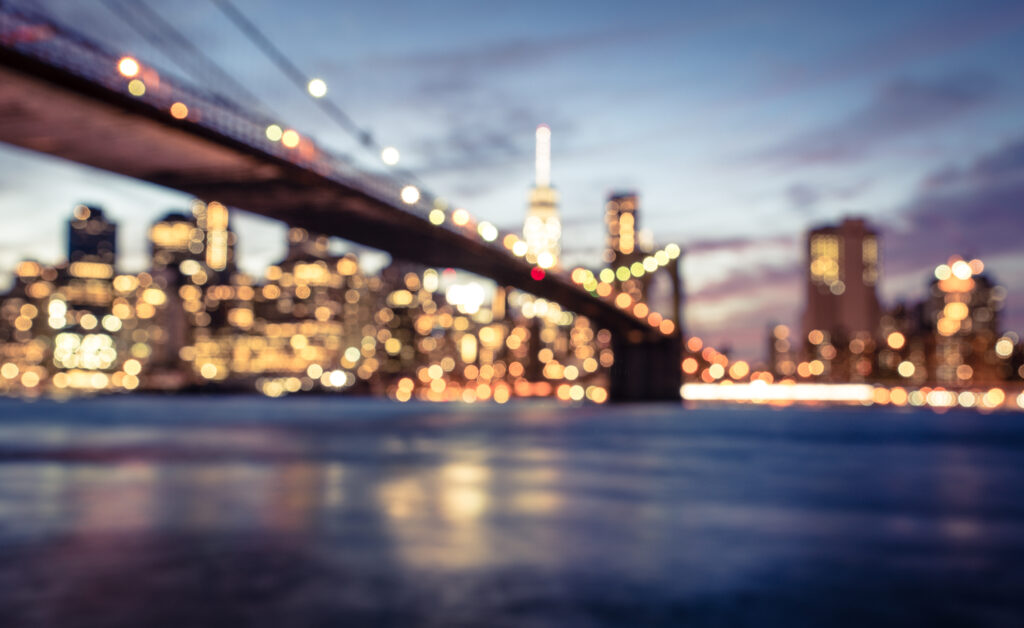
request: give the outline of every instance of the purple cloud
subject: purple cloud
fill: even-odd
[[[783,193],[793,210],[802,214],[813,214],[822,202],[830,200],[848,201],[861,195],[870,185],[866,180],[849,186],[828,186],[812,184],[804,182],[796,182],[786,187]]]
[[[480,170],[508,164],[529,163],[533,150],[533,130],[539,122],[546,122],[559,130],[560,142],[572,136],[574,128],[570,120],[562,116],[553,117],[550,112],[546,115],[534,107],[495,95],[481,95],[476,100],[480,104],[461,112],[445,114],[445,123],[440,126],[439,133],[419,139],[414,145],[415,153],[424,166],[416,169],[422,174]]]
[[[992,100],[998,91],[995,79],[985,74],[969,73],[949,76],[930,81],[911,79],[902,79],[886,84],[867,105],[842,120],[825,127],[816,129],[755,154],[754,160],[786,165],[799,165],[848,162],[865,156],[878,146],[896,138],[934,127],[966,114]]]
[[[936,59],[982,42],[989,42],[1016,31],[1024,22],[1024,5],[993,7],[979,3],[975,4],[965,3],[962,11],[951,12],[933,11],[909,23],[908,27],[890,31],[881,29],[878,34],[865,42],[859,41],[854,45],[834,54],[811,59],[774,78],[755,99],[791,94],[799,90],[834,82],[869,73],[884,72],[895,67],[904,67],[919,59]]]
[[[938,263],[952,254],[973,255],[993,255],[1022,251],[1024,228],[1024,136],[988,154],[981,156],[968,167],[942,169],[925,178],[916,195],[900,212],[903,224],[886,230],[886,266],[898,272]]]
[[[920,273],[923,281],[930,275],[932,268],[954,254],[985,259],[1001,255],[1005,262],[995,280],[1006,283],[1009,288],[1003,322],[1007,329],[1024,330],[1024,282],[1020,279],[1024,266],[1024,249],[1021,244],[1024,226],[1024,136],[1011,142],[978,158],[969,167],[940,169],[924,179],[915,197],[899,211],[900,223],[883,231],[884,270],[891,275]],[[1006,266],[1005,256],[1010,256],[1010,266]]]
[[[769,325],[780,322],[790,324],[797,320],[803,305],[803,264],[794,264],[787,266],[765,266],[750,272],[739,272],[687,295],[687,322],[687,333],[700,336],[710,345],[735,356],[755,360],[763,357],[766,330]],[[737,299],[749,299],[749,305],[709,324],[696,315],[702,309],[725,303]]]
[[[761,266],[752,271],[736,272],[719,281],[707,285],[687,295],[687,302],[691,305],[709,304],[761,291],[776,292],[783,292],[789,295],[801,294],[800,285],[803,274],[803,264],[796,264],[784,266]]]
[[[760,238],[752,237],[739,237],[723,239],[696,240],[683,245],[686,255],[724,251],[730,251],[738,253],[751,248],[757,248],[778,245],[784,246],[789,245],[794,245],[796,241],[794,237],[787,235]]]
[[[987,257],[1021,252],[1019,268],[1024,269],[1024,210],[1024,141],[1022,137],[979,157],[967,166],[943,168],[925,177],[912,200],[892,211],[889,223],[874,221],[882,230],[884,272],[891,276],[920,273],[922,282],[926,281],[933,267],[953,254]],[[691,316],[701,309],[739,298],[746,298],[757,304],[754,308],[690,330],[718,343],[728,343],[742,355],[759,355],[765,326],[772,321],[794,323],[804,303],[802,263],[788,266],[763,266],[748,272],[738,272],[686,295]],[[687,248],[689,254],[728,251],[738,253],[767,245],[802,246],[794,236],[780,236],[771,238],[738,238],[692,242]],[[1021,330],[1024,323],[1024,291],[1015,289],[1016,276],[995,277],[1011,283],[1004,323],[1008,329]],[[808,184],[808,196],[817,199],[826,192]]]

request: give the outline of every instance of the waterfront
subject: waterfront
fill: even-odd
[[[0,400],[0,624],[7,626],[120,626],[520,625],[535,626],[648,625],[1020,625],[1024,582],[1024,426],[1017,415],[871,408],[787,409],[736,407],[685,410],[676,405],[609,406],[404,404],[323,397],[269,400],[252,397],[128,397],[57,402]]]

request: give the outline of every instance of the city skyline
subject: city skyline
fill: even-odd
[[[293,227],[287,232],[287,255],[255,277],[238,272],[234,255],[240,239],[230,227],[226,206],[194,200],[188,213],[167,213],[149,228],[150,266],[136,275],[117,271],[116,227],[99,208],[76,205],[66,223],[66,258],[52,267],[29,261],[18,264],[15,288],[0,299],[0,392],[29,395],[143,391],[256,390],[268,396],[311,391],[383,395],[399,401],[508,401],[514,397],[554,396],[563,401],[607,401],[609,368],[615,361],[608,331],[552,302],[501,286],[489,297],[477,283],[409,260],[365,274],[356,255],[331,253],[328,237]],[[690,334],[679,362],[654,367],[662,375],[680,368],[684,377],[680,393],[688,401],[821,402],[993,409],[1009,404],[1024,408],[1024,396],[1014,390],[1024,376],[1024,343],[1001,323],[1007,291],[989,279],[983,260],[952,256],[933,270],[926,299],[881,311],[873,296],[877,272],[877,233],[861,219],[845,218],[841,223],[809,231],[806,238],[806,306],[802,326],[774,325],[766,329],[768,360],[750,361]],[[634,313],[671,334],[680,290],[677,246],[634,250],[631,227],[639,222],[635,195],[616,194],[607,203],[608,246],[603,256],[614,263],[602,269],[573,268],[571,280],[596,297],[614,293],[616,306],[625,297]]]
[[[437,193],[506,228],[521,225],[532,168],[533,128],[548,122],[558,139],[553,148],[552,181],[560,193],[568,259],[594,265],[600,254],[605,195],[613,189],[636,189],[644,221],[658,242],[680,241],[688,250],[684,267],[689,299],[686,321],[693,332],[749,357],[761,357],[764,324],[770,320],[797,324],[803,273],[802,232],[847,214],[862,214],[881,231],[881,299],[888,307],[901,295],[917,298],[932,268],[954,254],[984,258],[990,275],[1009,289],[1005,326],[1019,332],[1024,326],[1024,265],[1013,235],[1019,223],[1022,130],[1011,112],[1021,104],[1022,85],[1011,69],[1023,12],[1004,3],[888,6],[857,12],[856,28],[840,30],[832,42],[819,35],[849,17],[840,9],[773,13],[751,8],[707,14],[663,6],[629,15],[601,6],[587,13],[569,6],[536,21],[517,10],[485,29],[482,12],[464,8],[458,24],[433,23],[428,15],[415,16],[433,29],[389,21],[358,5],[343,16],[331,13],[321,26],[279,15],[272,5],[253,3],[251,16],[312,74],[322,75],[336,98],[384,142],[400,147],[404,162]],[[138,243],[149,221],[168,210],[187,207],[188,197],[5,147],[0,154],[5,173],[0,198],[9,216],[31,211],[38,221],[16,221],[3,243],[2,275],[25,255],[53,263],[59,258],[60,231],[50,228],[77,202],[96,202],[122,225],[128,270],[141,269],[144,252]],[[283,78],[228,31],[208,51],[274,107],[325,142],[349,150],[344,137],[316,116],[300,94],[282,91]],[[240,262],[253,271],[281,256],[284,227],[235,212],[233,220],[241,236]],[[335,23],[385,34],[378,43],[365,33],[342,44],[346,61],[331,59],[296,35],[304,28],[326,28]],[[164,18],[200,38],[205,28],[223,30],[223,19],[209,3],[190,3]],[[121,31],[107,43],[148,57],[144,45],[111,16]],[[823,47],[824,54],[806,57],[811,45]],[[70,16],[70,3],[49,2]],[[417,108],[416,92],[431,106]],[[606,98],[600,86],[624,97]]]
[[[403,259],[375,272],[365,273],[356,255],[331,253],[327,237],[294,226],[287,231],[287,255],[255,277],[238,272],[234,257],[238,236],[229,226],[229,210],[221,203],[194,200],[188,213],[170,212],[152,224],[147,237],[151,260],[147,270],[132,275],[116,271],[116,226],[100,208],[76,205],[67,221],[66,257],[53,267],[26,260],[17,266],[14,289],[0,298],[0,393],[30,395],[146,391],[178,392],[203,388],[222,391],[257,391],[270,397],[299,392],[356,392],[395,399],[507,403],[512,397],[553,396],[563,401],[608,401],[611,333],[547,300],[500,286],[489,298],[476,282],[461,283],[453,270],[440,271]],[[661,333],[671,334],[675,324],[658,316]],[[617,283],[634,288],[641,299],[640,278]]]

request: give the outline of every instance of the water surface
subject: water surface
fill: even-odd
[[[1024,625],[1024,422],[1020,415],[847,408],[778,410],[748,407],[685,410],[676,405],[566,407],[541,403],[469,406],[404,404],[323,397],[290,398],[137,396],[68,402],[0,400],[0,626],[80,627],[363,626],[707,626]]]

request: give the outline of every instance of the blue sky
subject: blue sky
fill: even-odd
[[[326,79],[331,98],[381,141],[401,149],[404,163],[436,193],[503,227],[520,225],[531,180],[533,128],[544,121],[553,129],[553,181],[562,193],[566,248],[579,263],[595,263],[601,247],[603,199],[610,190],[635,189],[641,196],[641,224],[659,242],[678,241],[691,249],[685,263],[690,330],[750,358],[761,355],[764,327],[771,321],[796,323],[803,303],[801,237],[806,228],[852,214],[867,216],[883,233],[883,301],[920,297],[931,269],[952,254],[982,256],[991,274],[1010,289],[1006,327],[1024,333],[1024,148],[1024,5],[1018,2],[559,2],[561,3],[235,1],[306,73]],[[176,193],[13,149],[0,148],[0,212],[12,218],[0,241],[0,273],[6,275],[21,256],[56,262],[62,255],[63,222],[78,201],[98,202],[120,223],[124,268],[135,271],[145,264],[144,229],[154,218],[188,200]],[[380,167],[251,46],[208,0],[161,3],[146,3],[195,42],[285,122],[372,167]],[[40,1],[55,16],[104,39],[109,46],[180,74],[174,63],[110,11],[118,2]],[[280,225],[237,213],[243,267],[254,273],[283,254]]]

